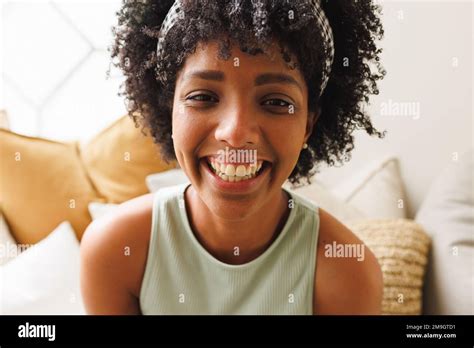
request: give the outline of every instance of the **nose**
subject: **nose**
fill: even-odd
[[[215,132],[216,139],[220,142],[225,142],[229,147],[240,148],[250,145],[254,145],[257,144],[259,137],[259,127],[256,113],[252,111],[250,106],[248,106],[241,102],[237,102],[229,105],[229,107],[224,110],[221,118]]]

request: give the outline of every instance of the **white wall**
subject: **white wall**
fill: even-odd
[[[393,154],[399,157],[408,198],[409,214],[412,218],[434,178],[446,164],[453,160],[455,152],[461,153],[473,145],[473,3],[469,1],[379,1],[384,9],[383,14],[385,37],[382,46],[384,50],[382,61],[387,71],[387,76],[380,85],[380,95],[373,98],[369,109],[375,126],[379,130],[388,130],[385,139],[373,138],[361,131],[356,132],[356,142],[351,161],[346,163],[342,167],[324,169],[318,178],[329,186],[334,186],[359,169],[369,160],[380,158],[387,154]],[[413,102],[420,107],[420,113],[406,116],[383,114],[383,104],[387,105],[391,99],[392,103]]]

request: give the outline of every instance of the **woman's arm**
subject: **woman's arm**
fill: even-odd
[[[325,211],[320,208],[320,231],[316,269],[314,301],[314,314],[381,315],[381,310],[383,291],[383,281],[381,269],[376,258],[370,250],[344,225]],[[343,257],[337,254],[337,248],[341,251],[343,247],[347,248]]]
[[[146,262],[149,237],[151,229],[151,197],[147,195],[125,203],[118,207],[114,213],[94,221],[87,229],[81,241],[81,290],[85,307],[87,314],[106,314],[110,315],[125,314],[141,314],[139,303],[139,292]]]

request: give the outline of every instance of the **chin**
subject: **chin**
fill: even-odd
[[[211,212],[222,219],[238,221],[243,220],[256,213],[266,201],[265,196],[261,197],[255,196],[237,197],[234,195],[228,195],[210,190],[209,188],[205,188],[201,198]]]

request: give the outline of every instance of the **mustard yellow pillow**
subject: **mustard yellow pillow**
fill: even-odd
[[[416,315],[421,314],[422,306],[422,293],[424,277],[428,258],[430,239],[421,226],[412,220],[404,219],[375,219],[358,221],[349,224],[349,228],[370,248],[377,258],[383,272],[384,290],[382,309],[382,314]]]
[[[136,128],[130,117],[124,116],[100,133],[82,149],[81,154],[82,160],[91,180],[101,195],[106,198],[109,203],[119,203],[130,199],[148,192],[145,180],[147,175],[164,171],[176,167],[173,163],[167,164],[161,158],[158,147],[153,142],[152,137],[143,135],[140,128]]]
[[[159,155],[159,149],[153,142],[151,137],[145,137],[128,116],[124,116],[100,133],[89,143],[81,149],[77,142],[64,143],[20,135],[6,130],[0,130],[0,156],[1,160],[0,187],[0,201],[5,217],[17,242],[24,244],[34,244],[45,237],[58,225],[66,219],[70,222],[80,240],[91,219],[88,210],[88,204],[93,201],[98,202],[120,203],[148,192],[146,185],[146,178],[149,174],[156,173],[175,167],[174,163],[167,164],[162,161]]]
[[[13,236],[19,244],[33,244],[44,238],[57,226],[65,220],[69,221],[80,239],[91,219],[87,209],[89,201],[103,201],[91,183],[81,162],[76,143],[62,143],[39,138],[20,135],[9,131],[0,129],[0,201],[5,219],[9,225]]]

